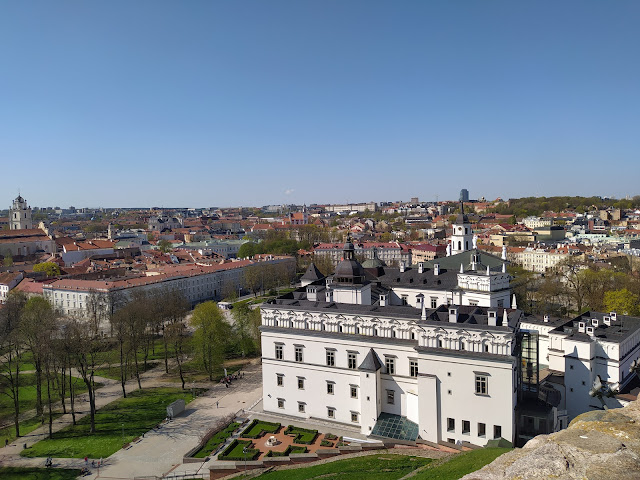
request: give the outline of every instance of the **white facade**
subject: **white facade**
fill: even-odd
[[[14,198],[12,205],[9,210],[10,229],[15,230],[34,229],[31,212],[31,207],[28,206],[26,200],[19,195],[15,200]]]

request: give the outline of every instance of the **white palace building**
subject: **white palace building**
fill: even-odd
[[[574,416],[591,408],[603,408],[596,398],[581,399],[578,408],[569,407],[564,385],[564,366],[579,364],[582,378],[570,380],[592,386],[595,374],[586,369],[587,363],[573,359],[576,341],[593,342],[596,337],[585,334],[557,341],[545,326],[563,330],[561,323],[526,317],[529,329],[520,328],[525,316],[513,303],[506,260],[477,251],[468,217],[463,213],[457,216],[446,257],[412,267],[387,268],[377,257],[359,264],[349,239],[344,246],[344,257],[331,277],[323,277],[313,264],[302,278],[302,288],[262,305],[263,410],[295,417],[355,425],[363,435],[412,442],[420,438],[429,442],[483,445],[490,439],[501,437],[520,445],[536,434],[558,431]],[[621,368],[619,362],[611,366],[603,380],[611,379],[617,388],[622,386],[613,370]],[[544,353],[552,357],[548,361],[539,354],[539,335],[545,336]],[[546,372],[551,382],[541,379],[540,371]],[[637,342],[631,356],[640,355]],[[553,362],[554,371],[543,368]],[[635,334],[640,333],[638,318]]]

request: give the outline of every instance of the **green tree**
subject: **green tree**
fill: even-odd
[[[626,315],[638,315],[640,312],[639,303],[640,297],[625,288],[612,291],[607,291],[604,296],[604,304],[607,311],[614,311]]]
[[[61,271],[59,265],[53,262],[43,262],[33,266],[33,272],[45,272],[48,277],[52,277],[60,275]]]
[[[224,315],[215,302],[210,301],[199,304],[194,310],[191,319],[191,324],[195,328],[194,337],[194,343],[196,351],[196,355],[198,359],[207,373],[211,382],[214,378],[214,370],[216,365],[221,365],[224,359],[224,354],[225,348],[231,336],[231,327],[225,320]]]
[[[3,266],[7,267],[11,267],[13,264],[13,257],[10,251],[6,251],[3,258]]]
[[[245,303],[236,305],[232,312],[234,319],[234,326],[242,356],[252,355],[260,352],[260,332],[259,328],[261,324],[261,316],[259,308],[252,309]]]
[[[248,242],[241,245],[241,246],[238,251],[237,256],[239,258],[246,258],[254,256],[257,252],[256,253],[257,244],[252,242]]]
[[[157,245],[160,251],[164,253],[166,253],[171,252],[173,248],[171,242],[165,239],[163,239],[159,241]]]

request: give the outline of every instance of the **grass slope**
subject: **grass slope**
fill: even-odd
[[[499,456],[511,450],[507,448],[485,448],[462,453],[454,456],[445,462],[423,470],[411,479],[418,480],[458,480],[463,476],[478,470]]]
[[[21,436],[25,436],[39,427],[43,425],[39,417],[31,417],[33,418],[19,422]],[[0,430],[0,442],[7,438],[11,443],[17,438],[15,434],[15,427],[13,424]],[[45,414],[45,422],[44,426],[48,426],[48,410]],[[54,421],[63,414],[61,413],[54,413],[53,416]]]
[[[125,443],[129,442],[148,431],[166,417],[166,407],[172,402],[180,398],[187,402],[192,399],[190,391],[183,391],[177,388],[156,388],[135,391],[129,394],[127,398],[116,400],[96,412],[96,433],[90,434],[90,419],[88,415],[82,418],[76,426],[69,426],[54,434],[54,438],[41,440],[28,449],[21,452],[22,456],[30,457],[81,458],[87,456],[91,458],[107,457],[123,447],[123,429]]]
[[[352,458],[304,468],[268,472],[256,478],[267,480],[304,480],[317,478],[343,480],[397,480],[418,468],[428,464],[433,460],[418,457],[390,454],[382,454]]]
[[[0,467],[0,477],[4,480],[72,480],[77,478],[80,474],[80,470],[72,469],[58,469],[30,468],[8,467]]]

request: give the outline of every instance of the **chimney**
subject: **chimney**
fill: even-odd
[[[326,293],[326,302],[330,303],[333,302],[333,291],[331,290],[327,290]]]
[[[604,324],[608,326],[612,325],[611,324],[611,317],[609,316],[604,316],[603,319]]]
[[[423,274],[424,272],[424,264],[423,262],[419,262],[418,265],[418,272],[419,274]]]
[[[617,319],[617,313],[615,312],[610,312],[610,314],[611,322],[615,322]]]
[[[594,318],[594,319],[591,320],[592,325],[595,329],[596,328],[599,326],[599,320]]]
[[[426,307],[424,302],[423,301],[421,315],[421,320],[426,320]]]
[[[380,306],[386,306],[387,304],[387,295],[385,294],[381,294],[379,298],[379,302]]]
[[[437,264],[434,264],[433,272],[434,276],[438,276],[440,272],[440,265],[436,263]]]
[[[503,311],[503,320],[502,325],[504,326],[508,326],[508,313],[506,307]]]
[[[587,327],[586,328],[586,332],[589,336],[594,337],[594,327],[590,326],[589,326]]]
[[[494,310],[489,310],[488,313],[488,325],[491,326],[496,326],[497,324],[497,312]]]
[[[403,273],[405,272],[406,268],[405,262],[403,261],[401,262],[400,263],[400,272]]]
[[[544,323],[548,323],[549,321],[549,315],[547,314],[545,314],[543,318]]]
[[[578,332],[581,333],[585,333],[586,326],[585,322],[579,322],[578,325]]]
[[[450,307],[449,310],[449,322],[452,323],[457,323],[458,319],[458,308],[456,307]]]

